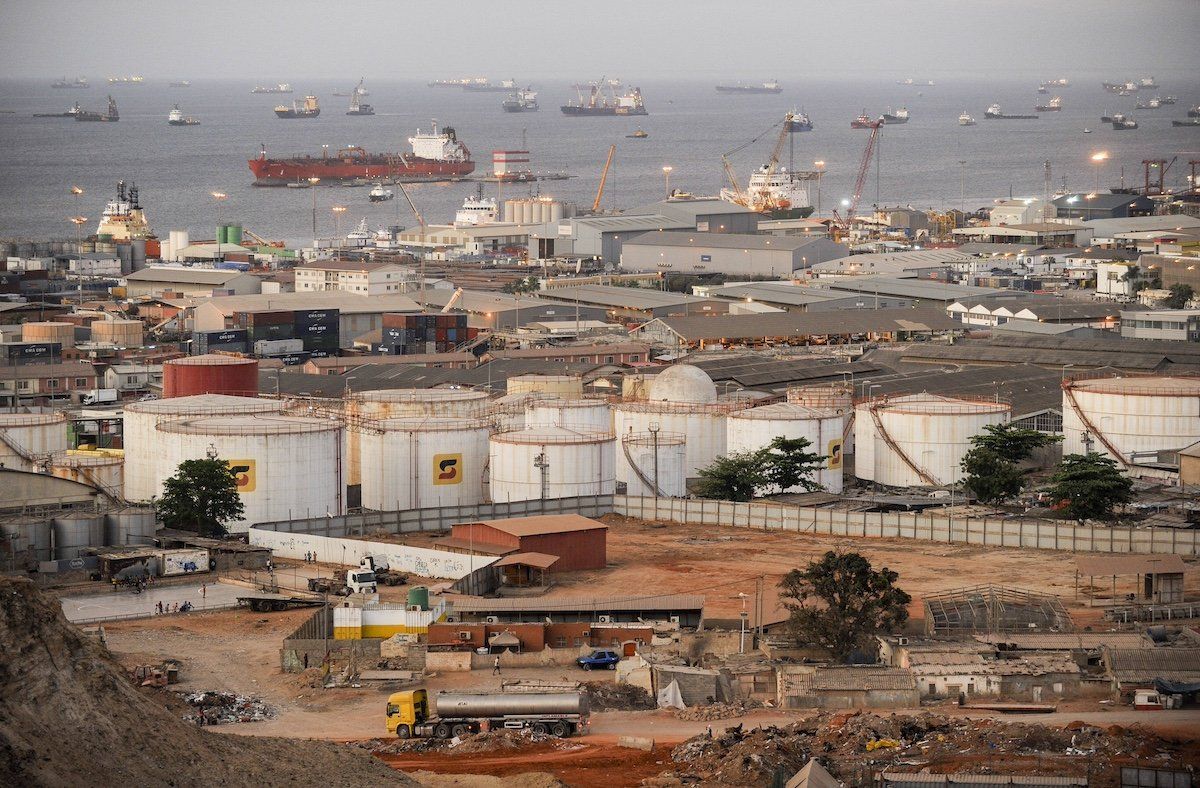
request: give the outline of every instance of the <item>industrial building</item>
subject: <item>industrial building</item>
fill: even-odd
[[[392,263],[354,260],[324,260],[296,266],[294,288],[297,293],[338,291],[372,296],[376,295],[413,292],[419,285],[419,273],[412,268]]]
[[[424,296],[429,307],[446,308],[456,312],[465,312],[468,316],[468,326],[488,330],[510,330],[540,321],[569,321],[577,318],[582,321],[605,320],[608,316],[608,310],[604,306],[590,305],[572,305],[568,307],[557,301],[548,301],[536,296],[517,296],[500,293],[473,291],[453,291],[443,290],[428,290]]]
[[[314,292],[271,295],[253,295],[218,297],[192,303],[192,326],[194,332],[217,332],[236,327],[233,315],[240,313],[338,309],[339,317],[338,335],[341,347],[351,347],[354,338],[365,333],[383,328],[383,315],[390,313],[417,313],[422,311],[420,305],[409,295],[397,294],[368,296],[336,292],[318,293]]]
[[[809,312],[854,309],[884,309],[905,308],[913,305],[911,299],[873,294],[866,297],[831,288],[807,286],[786,282],[738,282],[716,287],[694,289],[704,291],[708,296],[728,299],[735,302],[730,305],[731,314],[744,314],[743,305],[764,307],[793,312]]]
[[[579,515],[544,515],[498,520],[484,520],[453,525],[450,539],[438,540],[441,545],[483,551],[514,559],[538,560],[535,556],[547,556],[557,560],[549,561],[546,566],[549,572],[556,573],[590,569],[603,569],[607,565],[606,550],[606,536],[608,527],[602,523]]]
[[[600,307],[605,310],[605,316],[599,319],[631,318],[643,320],[661,317],[726,314],[730,308],[728,302],[720,299],[705,298],[679,293],[642,288],[599,285],[584,285],[576,287],[558,287],[543,292],[542,298],[567,304]]]
[[[456,597],[453,601],[453,616],[460,622],[486,622],[490,617],[497,623],[538,622],[562,623],[567,622],[590,622],[607,624],[653,622],[675,623],[681,627],[694,628],[702,625],[705,599],[702,595],[669,594],[634,596],[595,596],[563,598],[496,598]]]
[[[995,243],[1016,243],[1034,246],[1058,247],[1083,246],[1091,242],[1093,230],[1082,224],[1071,224],[1052,222],[1034,222],[1025,224],[1009,225],[990,225],[956,228],[952,231],[953,236],[959,241],[979,241]]]
[[[690,274],[707,274],[716,273],[753,277],[790,278],[793,272],[827,260],[841,258],[849,253],[846,246],[826,239],[734,233],[711,233],[667,231],[646,232],[624,242],[620,262],[622,270],[671,272]]]
[[[956,263],[970,262],[973,256],[953,249],[935,249],[910,251],[856,254],[810,266],[810,275],[821,278],[869,275],[893,276],[907,278],[936,276],[950,271]]]
[[[1118,219],[1150,215],[1154,208],[1154,202],[1146,195],[1123,193],[1069,193],[1055,198],[1051,201],[1057,219],[1091,220]]]
[[[1141,255],[1137,264],[1145,273],[1146,278],[1160,280],[1162,288],[1169,289],[1174,285],[1178,284],[1191,286],[1196,293],[1200,293],[1200,256]]]
[[[209,295],[215,291],[228,295],[247,295],[261,293],[260,278],[241,271],[182,267],[178,266],[152,266],[127,274],[121,281],[127,297],[158,296],[168,293]]]
[[[1120,315],[1121,336],[1125,338],[1191,342],[1200,342],[1200,309],[1168,309],[1164,310],[1122,311]]]

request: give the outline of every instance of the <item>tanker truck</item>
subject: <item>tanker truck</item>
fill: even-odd
[[[398,691],[389,696],[386,708],[386,730],[402,739],[459,737],[485,730],[526,729],[562,738],[585,733],[588,725],[588,699],[578,692],[477,694],[441,692],[435,696],[436,714],[431,714],[427,689]]]

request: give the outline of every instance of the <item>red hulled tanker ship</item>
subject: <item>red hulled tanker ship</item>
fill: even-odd
[[[453,180],[467,176],[474,171],[475,165],[467,148],[456,136],[452,127],[438,128],[435,123],[430,133],[419,131],[408,139],[412,149],[411,154],[391,153],[369,153],[360,147],[348,147],[331,154],[316,156],[297,156],[280,159],[268,158],[265,147],[258,157],[250,160],[248,164],[256,179],[255,184],[265,186],[285,186],[292,183],[307,183],[312,177],[326,181],[379,180],[422,181]]]

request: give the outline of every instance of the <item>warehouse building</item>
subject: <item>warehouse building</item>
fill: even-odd
[[[1056,218],[1087,220],[1118,219],[1150,215],[1154,207],[1153,201],[1145,195],[1122,193],[1073,193],[1063,195],[1052,200]]]
[[[175,266],[152,266],[129,274],[121,281],[128,298],[147,296],[158,296],[168,292],[191,294],[209,294],[215,291],[225,291],[234,295],[258,294],[261,290],[261,284],[258,277],[240,271],[181,267]]]
[[[720,273],[751,277],[790,278],[793,272],[821,262],[847,256],[849,249],[845,246],[827,239],[735,233],[715,233],[660,231],[645,233],[625,241],[621,255],[621,269],[633,271],[655,271],[702,274]]]
[[[1162,289],[1169,289],[1176,284],[1191,286],[1196,293],[1200,294],[1200,257],[1188,256],[1143,255],[1139,258],[1138,265],[1142,270],[1145,277],[1150,279],[1159,278]]]
[[[974,256],[952,249],[935,249],[898,252],[889,252],[851,255],[824,262],[811,266],[809,272],[811,276],[822,278],[870,275],[890,276],[903,278],[930,277],[948,273],[956,263],[972,262]]]
[[[850,309],[905,308],[913,305],[912,299],[884,294],[860,295],[832,288],[797,285],[789,282],[740,282],[707,289],[707,295],[747,304],[759,304],[789,312],[811,312]],[[736,306],[730,305],[731,312],[736,312]]]
[[[964,298],[981,298],[1009,293],[1016,297],[1021,295],[1010,291],[949,283],[926,278],[907,278],[884,276],[860,276],[833,279],[822,283],[831,290],[854,293],[872,300],[876,295],[907,299],[916,305],[927,304],[948,304]]]
[[[468,315],[467,326],[491,331],[517,328],[538,321],[589,320],[605,320],[608,311],[602,306],[580,305],[566,306],[558,301],[546,301],[536,296],[517,297],[509,294],[463,290],[456,299],[453,291],[443,289],[427,291],[425,295],[426,303],[432,307],[442,308],[453,300],[451,311],[464,312]]]
[[[525,622],[586,622],[610,624],[637,622],[672,622],[684,628],[695,628],[703,623],[704,597],[700,595],[682,594],[645,596],[595,596],[564,598],[505,598],[459,597],[452,601],[452,616],[459,621],[487,621],[494,618],[494,623]]]
[[[449,538],[437,541],[443,546],[489,552],[505,556],[536,554],[556,559],[547,563],[545,568],[554,573],[590,569],[602,569],[606,567],[606,544],[607,526],[597,521],[575,514],[544,515],[497,520],[486,520],[455,524]],[[544,563],[538,558],[527,559]]]
[[[1169,309],[1165,310],[1123,311],[1120,314],[1121,336],[1125,338],[1191,342],[1200,342],[1200,309]]]
[[[1132,233],[1182,231],[1200,229],[1200,218],[1192,216],[1178,215],[1143,215],[1118,218],[1099,218],[1085,222],[1084,225],[1092,230],[1092,243],[1096,245],[1111,246],[1122,245],[1121,236]]]
[[[397,294],[369,296],[338,292],[324,293],[295,293],[271,295],[239,295],[207,299],[193,302],[192,322],[194,332],[222,331],[234,327],[234,314],[239,312],[288,311],[334,309],[339,311],[339,334],[341,347],[351,347],[355,337],[383,328],[382,317],[388,313],[414,313],[422,311],[419,306],[410,296]]]
[[[604,308],[606,316],[598,319],[614,319],[625,318],[639,320],[670,316],[715,315],[726,314],[729,310],[729,302],[722,299],[703,298],[680,293],[640,288],[597,285],[585,285],[573,287],[559,287],[543,292],[542,297],[548,301],[556,301],[568,304]]]

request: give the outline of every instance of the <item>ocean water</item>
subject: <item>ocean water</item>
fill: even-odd
[[[1090,190],[1142,180],[1142,160],[1177,157],[1167,182],[1178,187],[1187,171],[1187,160],[1200,158],[1200,129],[1170,126],[1200,100],[1200,77],[1183,84],[1164,80],[1156,94],[1178,96],[1178,105],[1133,112],[1136,96],[1123,98],[1102,91],[1099,79],[1081,78],[1059,91],[1065,108],[1035,121],[990,121],[982,118],[987,105],[998,101],[1008,113],[1026,113],[1049,96],[1036,94],[1036,81],[987,82],[940,81],[934,87],[900,86],[893,81],[788,83],[779,95],[719,95],[709,82],[641,83],[650,115],[632,118],[579,118],[562,116],[557,107],[576,95],[567,77],[559,83],[535,83],[542,111],[510,115],[499,108],[504,95],[427,87],[424,82],[367,81],[376,116],[346,117],[347,98],[333,97],[334,90],[348,91],[356,81],[298,84],[292,96],[250,94],[253,82],[196,81],[191,88],[169,88],[165,79],[134,86],[95,84],[88,90],[54,90],[47,82],[0,81],[0,144],[7,153],[0,162],[0,237],[74,237],[71,215],[89,216],[91,229],[119,179],[137,183],[152,227],[163,238],[170,229],[189,229],[195,237],[210,237],[217,220],[237,221],[262,236],[297,242],[310,238],[314,191],[255,187],[247,163],[264,144],[271,155],[311,153],[352,144],[374,151],[409,152],[408,136],[433,121],[453,126],[474,155],[477,176],[490,173],[492,149],[530,149],[535,170],[568,172],[572,179],[502,187],[504,198],[539,193],[591,205],[609,145],[618,145],[603,205],[630,208],[661,198],[666,190],[662,167],[671,166],[670,187],[713,195],[725,184],[720,155],[759,138],[731,159],[741,180],[768,158],[778,132],[769,130],[792,107],[807,111],[815,130],[794,135],[782,158],[803,170],[825,161],[820,203],[826,214],[850,193],[869,131],[849,129],[850,122],[863,108],[874,117],[889,107],[908,107],[912,119],[904,126],[886,126],[863,194],[860,212],[875,204],[975,208],[1007,195],[1042,196],[1045,160],[1051,161],[1054,187]],[[334,205],[346,205],[338,230],[344,234],[365,217],[372,228],[382,224],[417,224],[401,194],[390,203],[370,205],[366,188],[322,187],[315,189],[319,235],[334,233]],[[448,222],[475,183],[410,185],[410,193],[428,223]],[[103,109],[107,92],[117,98],[120,123],[80,123],[68,118],[32,118],[34,112],[65,111],[76,99],[89,109]],[[320,96],[323,115],[313,120],[281,120],[271,112],[276,104],[302,98],[306,91]],[[1105,110],[1133,113],[1142,128],[1118,133],[1099,121]],[[165,117],[174,103],[203,122],[198,127],[168,127]],[[978,120],[974,127],[959,127],[956,118],[965,109]],[[1099,168],[1089,157],[1102,149],[1111,155]],[[625,138],[638,127],[650,133],[645,141]],[[230,195],[219,207],[210,195],[214,190]],[[69,195],[72,184],[86,190],[82,198]],[[485,184],[485,194],[496,196],[496,184]]]

